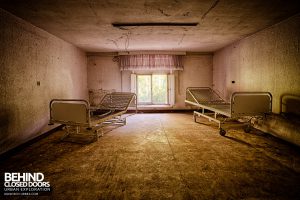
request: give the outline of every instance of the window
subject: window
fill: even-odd
[[[168,104],[168,79],[167,75],[137,75],[137,89],[138,103],[141,104]]]
[[[152,105],[152,104],[157,105],[167,105],[165,104],[171,105],[171,106],[175,104],[175,78],[173,74],[168,74],[170,75],[163,74],[159,75],[155,74],[141,75],[131,74],[131,92],[136,93],[137,95],[138,100],[138,104],[143,105],[149,104]]]

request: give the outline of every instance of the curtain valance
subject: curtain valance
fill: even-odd
[[[175,55],[166,55],[150,54],[148,55],[143,54],[139,55],[123,55],[119,56],[119,62],[120,70],[131,70],[135,71],[136,70],[183,70],[183,64],[182,60],[183,56]]]

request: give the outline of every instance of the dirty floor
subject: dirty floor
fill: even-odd
[[[254,129],[249,133],[245,133],[241,130],[229,130],[225,138],[219,135],[217,127],[203,119],[198,124],[194,122],[191,114],[176,114],[138,114],[127,118],[127,125],[113,130],[107,133],[96,142],[89,144],[78,144],[59,141],[64,131],[58,131],[18,152],[0,163],[1,175],[5,172],[43,172],[46,180],[50,182],[53,191],[51,196],[42,198],[48,199],[300,199],[300,153],[299,148]],[[18,200],[24,197],[13,197]]]

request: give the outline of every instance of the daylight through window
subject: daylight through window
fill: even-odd
[[[166,75],[137,75],[137,89],[138,103],[141,104],[168,104],[168,76]]]

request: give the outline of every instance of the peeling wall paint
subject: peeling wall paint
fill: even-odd
[[[215,52],[213,59],[214,70],[213,77],[214,89],[218,90],[228,100],[233,91],[268,91],[272,93],[273,97],[273,112],[280,113],[280,99],[282,95],[289,94],[300,95],[300,54],[299,50],[300,32],[300,14],[264,30]],[[234,85],[231,81],[235,81]]]
[[[49,117],[49,103],[52,98],[88,98],[87,85],[86,58],[85,53],[72,45],[20,19],[1,9],[0,10],[0,63],[1,67],[0,82],[0,154],[25,142],[41,134],[41,130],[48,123]]]
[[[300,54],[299,50],[300,32],[300,16],[299,14],[291,18],[242,40],[226,47],[215,53],[213,58],[214,70],[213,76],[214,88],[220,92],[228,101],[233,91],[268,91],[272,93],[273,99],[273,113],[280,113],[281,109],[281,97],[286,94],[296,95],[300,96]],[[281,115],[271,115],[255,125],[256,128],[269,133],[275,136],[300,146],[300,127],[299,122],[292,121]],[[235,81],[234,85],[231,81]]]

